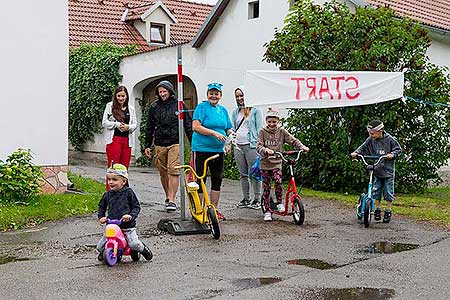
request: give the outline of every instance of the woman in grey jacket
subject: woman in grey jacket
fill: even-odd
[[[263,127],[262,114],[259,109],[252,107],[245,107],[243,86],[242,86],[235,89],[235,98],[238,107],[232,111],[232,118],[233,130],[237,133],[236,142],[237,146],[234,152],[235,161],[240,173],[240,179],[243,196],[243,199],[239,202],[238,207],[248,207],[256,209],[260,209],[261,193],[261,182],[253,178],[249,178],[249,173],[250,169],[257,157],[256,148],[259,129]],[[250,200],[250,181],[252,186],[254,194],[254,198]]]

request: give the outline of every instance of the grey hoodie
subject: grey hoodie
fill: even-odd
[[[373,139],[369,136],[364,143],[359,146],[355,152],[362,155],[375,156],[379,156],[391,153],[394,155],[394,159],[390,160],[385,159],[385,160],[375,167],[374,174],[377,177],[383,178],[390,177],[394,177],[395,173],[395,159],[399,156],[401,152],[401,148],[399,144],[395,138],[386,132],[383,132],[383,136],[379,139]]]

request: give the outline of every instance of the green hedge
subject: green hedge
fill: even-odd
[[[136,46],[118,47],[108,42],[104,42],[99,45],[91,45],[83,44],[78,48],[71,49],[69,55],[69,139],[71,143],[77,150],[81,150],[85,143],[93,139],[95,133],[98,133],[102,131],[101,122],[106,103],[111,101],[113,92],[120,82],[122,77],[119,73],[119,66],[122,60],[125,56],[133,54],[136,50]]]

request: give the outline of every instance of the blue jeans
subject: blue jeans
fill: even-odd
[[[373,193],[373,199],[380,201],[381,199],[382,193],[384,198],[387,201],[393,201],[394,199],[394,177],[390,177],[382,178],[374,176],[373,189],[372,188]]]

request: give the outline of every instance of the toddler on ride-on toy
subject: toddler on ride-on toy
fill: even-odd
[[[294,137],[283,128],[279,128],[278,126],[280,119],[278,112],[274,111],[270,107],[266,115],[266,122],[267,126],[261,129],[258,134],[257,151],[261,156],[261,168],[263,175],[263,193],[261,206],[262,204],[264,207],[264,221],[272,221],[272,214],[270,211],[270,183],[273,179],[275,183],[275,192],[277,203],[277,208],[279,212],[284,212],[285,208],[281,203],[282,201],[282,170],[281,172],[282,161],[281,157],[273,157],[276,151],[281,153],[284,143],[287,143],[306,152],[310,150],[307,146],[303,145],[299,140]]]
[[[136,219],[140,211],[140,204],[135,194],[131,188],[126,185],[128,178],[127,168],[121,164],[114,164],[107,171],[107,180],[110,190],[104,193],[99,203],[98,218],[100,223],[103,224],[110,220],[120,220],[119,222],[115,222],[120,228],[125,236],[126,241],[130,249],[138,252],[132,255],[133,260],[138,260],[139,253],[143,255],[145,259],[150,260],[153,256],[149,248],[142,243],[139,239],[136,232]],[[117,262],[124,253],[120,253],[127,249],[114,249],[114,251],[105,251],[105,245],[108,245],[107,241],[108,229],[97,244],[97,250],[99,251],[98,260],[106,259],[107,263],[111,266],[115,264],[109,262]],[[108,211],[108,220],[105,212]],[[106,257],[107,254],[111,257]],[[120,235],[120,233],[115,235]]]
[[[382,193],[387,205],[383,219],[383,223],[390,223],[392,214],[391,209],[392,202],[394,198],[395,159],[401,154],[401,147],[395,138],[386,132],[384,130],[384,124],[378,120],[374,120],[368,124],[367,129],[369,136],[364,143],[359,146],[358,149],[351,153],[351,157],[355,159],[358,155],[377,156],[379,157],[384,155],[387,157],[383,162],[376,165],[373,171],[374,179],[373,188],[373,198],[375,201],[375,207],[374,217],[375,221],[381,221],[381,210],[380,205]]]

